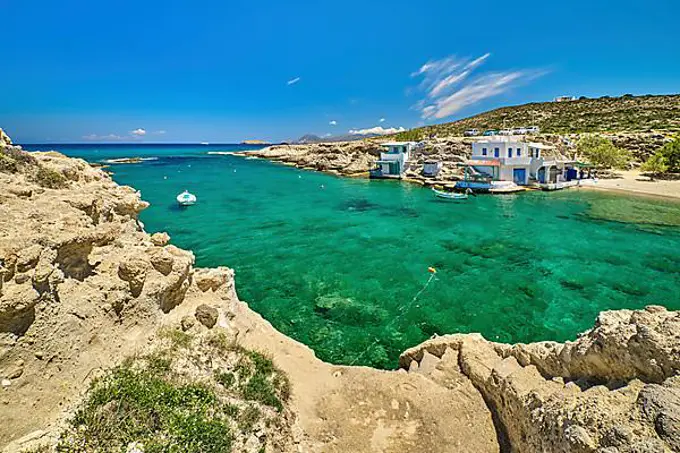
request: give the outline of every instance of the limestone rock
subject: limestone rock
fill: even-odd
[[[218,310],[215,308],[205,304],[202,304],[197,307],[195,314],[196,319],[202,324],[207,327],[210,328],[214,327],[217,322],[219,314]]]
[[[219,268],[203,269],[197,269],[194,274],[194,280],[199,289],[204,292],[209,290],[216,291],[227,284],[233,277],[233,273],[230,269],[223,267],[217,267]]]
[[[194,317],[187,315],[181,318],[181,327],[184,332],[191,330],[195,324],[195,317]]]
[[[158,233],[154,233],[151,237],[151,242],[155,245],[161,247],[162,247],[168,244],[170,240],[170,236],[166,233],[164,232],[160,232]]]
[[[0,146],[11,146],[12,142],[9,136],[0,128]]]

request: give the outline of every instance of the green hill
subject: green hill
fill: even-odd
[[[663,131],[680,131],[680,94],[674,95],[659,95],[608,97],[593,99],[582,99],[566,102],[554,102],[534,103],[500,108],[453,122],[417,128],[394,136],[398,139],[421,139],[433,134],[440,136],[449,136],[462,135],[466,129],[476,128],[481,131],[489,129],[505,129],[519,127],[539,126],[542,133],[553,133],[560,134],[594,132],[636,132]]]

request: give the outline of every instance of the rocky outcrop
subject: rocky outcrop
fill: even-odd
[[[489,342],[477,335],[453,335],[436,338],[403,353],[400,359],[400,366],[411,371],[425,368],[436,370],[447,357],[456,356],[456,366],[482,394],[494,416],[508,450],[522,452],[664,452],[679,451],[680,432],[680,313],[653,306],[641,311],[624,310],[602,313],[593,329],[585,333],[576,341],[563,344],[551,342],[510,345]]]
[[[159,342],[159,333],[169,326],[197,336],[215,334],[227,342],[266,352],[290,378],[292,419],[280,451],[341,452],[591,452],[610,453],[679,451],[680,443],[680,315],[660,307],[602,313],[593,329],[574,342],[507,345],[490,342],[475,334],[438,337],[403,353],[397,372],[331,365],[318,360],[309,348],[284,336],[237,298],[232,269],[195,269],[193,254],[170,245],[168,234],[146,234],[136,216],[147,206],[134,189],[118,186],[102,170],[91,168],[86,162],[52,153],[25,153],[16,147],[0,146],[0,194],[0,449],[20,451],[53,442],[90,381],[127,357],[137,356]],[[252,442],[237,451],[251,451],[258,442]],[[206,354],[205,369],[214,366]]]
[[[0,128],[0,146],[11,146],[12,142],[9,136]]]

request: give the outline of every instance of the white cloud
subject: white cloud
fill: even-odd
[[[153,133],[156,135],[162,135],[166,134],[166,131],[164,130],[160,130]]]
[[[402,127],[396,128],[384,128],[380,126],[376,126],[376,127],[364,129],[355,129],[349,130],[349,135],[385,135],[392,134],[405,131],[406,129]]]
[[[417,102],[414,107],[419,110],[423,119],[441,119],[452,115],[467,106],[472,105],[487,98],[501,94],[516,86],[534,79],[545,74],[545,71],[527,70],[506,71],[483,73],[474,77],[474,71],[490,57],[491,53],[487,53],[475,59],[459,59],[454,56],[428,62],[417,71],[413,73],[412,77],[423,77],[418,89],[424,93],[424,98]]]
[[[326,133],[326,134],[322,136],[326,138],[328,137],[330,137],[333,135],[330,133]]]
[[[300,77],[296,77],[292,79],[287,81],[287,85],[293,85],[299,82],[301,79]]]
[[[145,135],[146,135],[146,130],[142,128],[138,128],[130,132],[133,136],[141,137]]]
[[[337,121],[335,120],[331,120],[329,123],[329,125],[333,126],[337,125]]]
[[[379,121],[381,123],[385,122],[387,120],[384,118],[380,118]]]

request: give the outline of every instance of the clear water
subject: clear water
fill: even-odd
[[[112,167],[116,181],[139,188],[151,207],[140,215],[149,232],[168,231],[175,245],[195,251],[198,266],[226,265],[235,268],[238,294],[278,329],[312,347],[323,360],[394,368],[400,352],[438,333],[479,332],[489,339],[505,342],[572,339],[592,325],[599,311],[657,304],[680,310],[680,204],[590,191],[534,192],[508,196],[479,196],[464,202],[438,201],[427,188],[393,182],[340,178],[239,157],[207,155],[205,147],[181,147],[175,149],[146,147],[108,151],[105,157],[154,156],[159,159]],[[199,197],[197,205],[180,210],[174,197],[186,188]],[[103,158],[92,150],[56,147],[67,153],[95,160]],[[436,277],[413,303],[412,300],[429,279],[428,266],[437,268]]]

